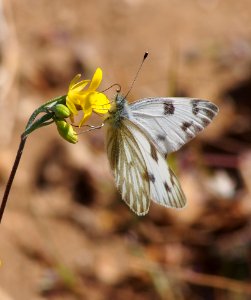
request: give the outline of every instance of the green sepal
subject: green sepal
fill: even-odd
[[[74,144],[78,142],[78,136],[76,132],[75,132],[73,128],[70,124],[63,120],[55,120],[55,122],[57,126],[58,131],[62,138],[69,142]]]
[[[63,104],[56,104],[56,105],[51,108],[51,109],[55,114],[55,116],[59,119],[63,119],[68,118],[71,114],[71,112],[67,106]]]

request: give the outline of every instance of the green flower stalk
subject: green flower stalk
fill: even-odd
[[[24,148],[28,135],[39,128],[55,123],[57,127],[58,132],[62,138],[68,142],[75,144],[78,142],[78,135],[74,130],[72,125],[66,121],[67,117],[74,123],[74,117],[81,110],[84,116],[78,125],[78,127],[84,126],[83,125],[93,112],[100,114],[106,114],[110,107],[110,100],[101,92],[96,91],[102,79],[102,70],[98,67],[92,79],[93,80],[86,80],[78,81],[81,76],[80,74],[76,75],[70,84],[67,95],[64,95],[53,99],[47,102],[34,111],[27,123],[24,131],[21,135],[21,139],[14,163],[4,192],[0,209],[0,224],[2,219],[3,215],[11,188]]]

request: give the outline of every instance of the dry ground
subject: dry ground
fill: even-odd
[[[220,106],[220,113],[214,123],[201,135],[170,159],[187,196],[188,206],[182,211],[175,211],[152,204],[149,215],[139,218],[133,215],[122,201],[115,189],[104,150],[104,129],[79,136],[81,141],[73,146],[60,139],[54,125],[37,131],[29,137],[0,229],[0,300],[79,299],[172,299],[251,299],[251,264],[251,198],[251,129],[251,2],[247,0],[238,1],[202,0],[126,0],[122,1],[32,0],[0,0],[0,185],[2,194],[10,171],[24,126],[34,109],[50,98],[66,93],[69,81],[79,71],[89,78],[99,65],[104,71],[103,88],[118,82],[126,93],[134,76],[143,54],[147,50],[150,54],[130,95],[129,100],[151,96],[168,96],[181,95],[209,99]]]

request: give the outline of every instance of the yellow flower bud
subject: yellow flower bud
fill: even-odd
[[[66,105],[60,104],[55,105],[52,109],[54,112],[56,117],[60,119],[68,118],[71,114],[70,110],[69,109]]]
[[[70,124],[63,120],[56,120],[55,122],[57,126],[58,131],[62,138],[63,138],[67,141],[74,144],[78,142],[78,136],[76,132],[75,132],[73,128]]]

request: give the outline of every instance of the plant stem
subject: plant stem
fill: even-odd
[[[25,144],[27,138],[30,133],[37,129],[51,124],[55,121],[54,118],[54,112],[50,111],[50,108],[57,104],[62,103],[60,104],[65,104],[66,99],[66,95],[62,95],[64,96],[57,97],[47,102],[34,111],[29,120],[27,124],[24,132],[21,136],[21,140],[19,146],[13,166],[5,189],[1,204],[0,211],[0,224],[2,219],[3,215],[8,199],[9,194],[11,189],[14,178],[20,161]],[[40,113],[45,113],[40,119],[36,119]]]
[[[5,189],[0,209],[0,224],[1,222],[5,208],[8,198],[11,187],[17,170],[22,154],[25,144],[27,137],[27,135],[21,135],[21,140],[19,146],[14,163]]]

